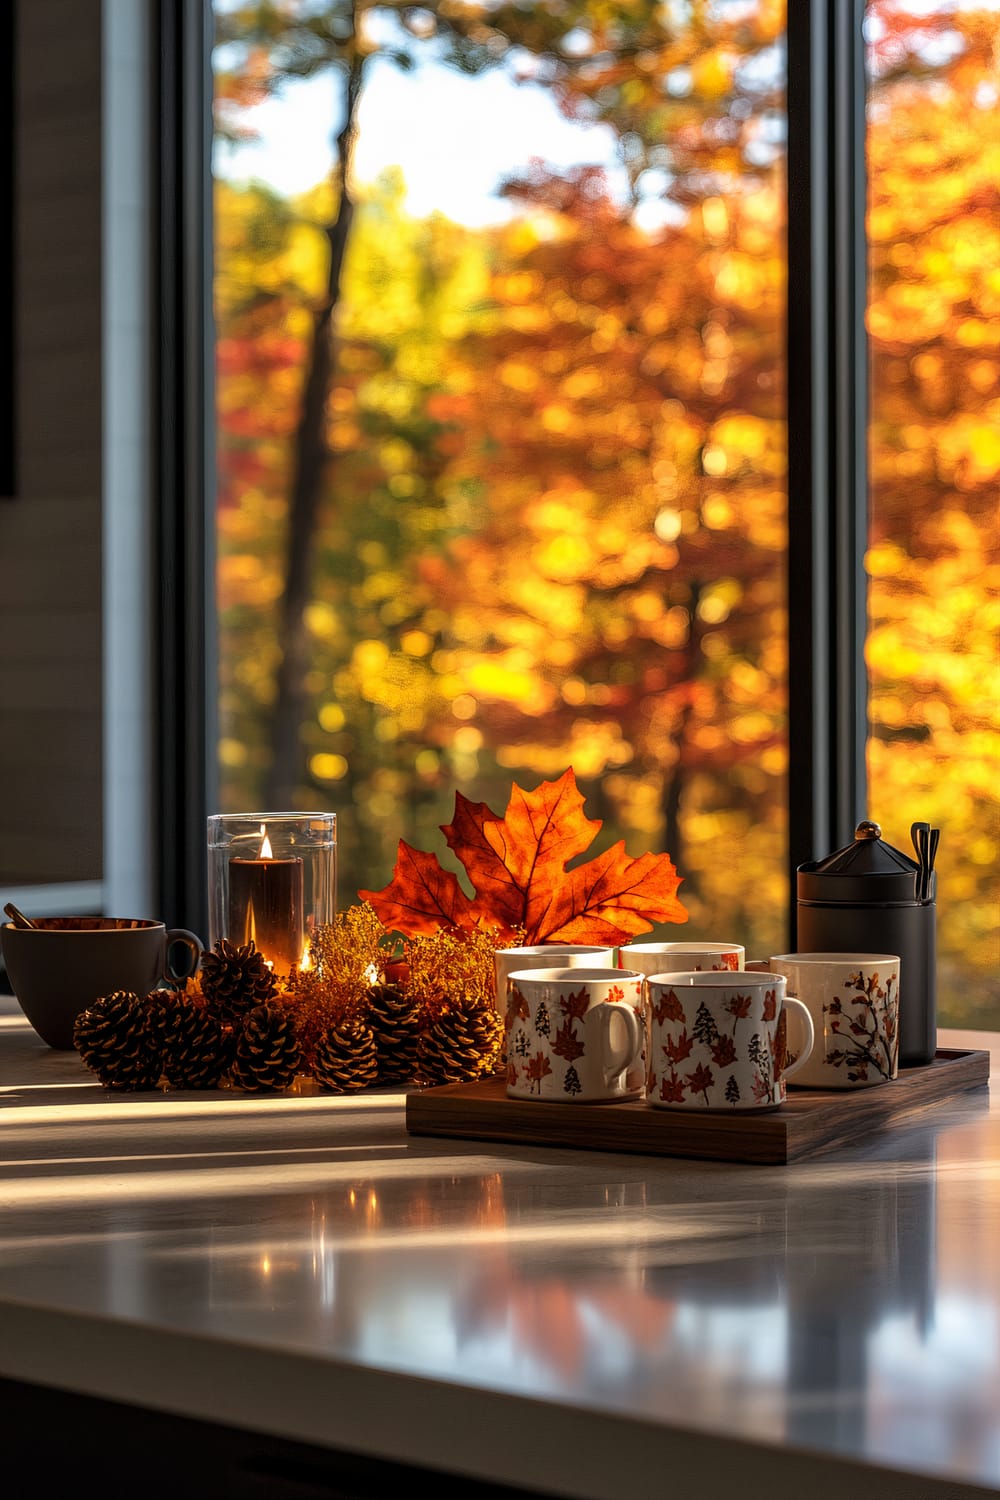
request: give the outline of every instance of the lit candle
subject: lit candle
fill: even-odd
[[[275,972],[286,973],[301,962],[304,946],[303,860],[297,857],[274,858],[265,825],[261,824],[261,846],[257,859],[233,858],[229,861],[230,940],[242,945],[252,940]]]

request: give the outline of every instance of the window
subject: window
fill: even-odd
[[[941,1022],[997,1026],[996,741],[982,684],[996,663],[996,587],[985,567],[995,536],[997,350],[989,335],[996,231],[995,172],[971,111],[995,107],[996,9],[898,0],[785,8],[768,0],[611,7],[600,31],[587,4],[496,8],[488,26],[456,7],[365,9],[295,0],[279,33],[255,32],[256,7],[216,0],[214,198],[220,807],[321,805],[339,814],[342,898],[389,879],[398,838],[440,851],[456,788],[500,811],[512,781],[532,785],[572,764],[606,842],[669,850],[683,876],[692,934],[734,936],[761,954],[785,946],[795,861],[830,852],[868,812],[902,848],[917,818],[940,825]],[[827,200],[815,177],[825,149],[834,189]]]
[[[867,8],[869,217],[871,386],[871,534],[866,566],[871,580],[867,662],[870,681],[869,808],[891,841],[909,848],[909,821],[919,818],[942,828],[939,856],[939,1006],[944,1017],[971,1026],[997,1025],[1000,1011],[998,771],[998,640],[1000,589],[996,558],[1000,485],[1000,354],[996,266],[1000,260],[1000,203],[996,189],[999,19],[996,6],[871,4]]]
[[[310,804],[336,810],[346,889],[386,884],[400,840],[440,850],[457,790],[502,812],[513,781],[532,786],[572,766],[605,847],[623,837],[630,854],[667,849],[684,877],[683,898],[698,931],[742,935],[756,953],[781,950],[787,909],[784,327],[784,45],[781,7],[764,3],[709,6],[699,21],[683,6],[621,8],[597,23],[586,4],[498,9],[485,25],[477,8],[368,8],[356,36],[348,8],[300,0],[279,35],[261,33],[256,9],[218,0],[217,21],[215,197],[221,797],[227,808]]]

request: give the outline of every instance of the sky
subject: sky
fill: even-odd
[[[509,219],[513,208],[494,194],[499,179],[536,156],[561,169],[584,163],[605,166],[613,182],[620,173],[613,132],[606,126],[571,123],[560,115],[549,92],[540,86],[516,84],[500,69],[471,78],[441,66],[422,66],[407,75],[376,58],[359,104],[359,134],[354,171],[358,184],[372,182],[386,166],[400,166],[407,186],[407,210],[418,218],[436,210],[455,220],[476,227]],[[290,85],[282,97],[257,106],[250,115],[261,141],[234,149],[217,146],[215,174],[237,181],[257,178],[286,195],[302,192],[325,178],[331,166],[331,138],[337,118],[336,82],[323,77]]]
[[[501,179],[539,157],[557,171],[585,164],[604,167],[611,193],[624,202],[627,186],[611,128],[566,120],[559,112],[550,89],[528,83],[517,84],[501,67],[470,78],[436,61],[429,43],[425,57],[411,73],[403,73],[386,60],[373,57],[359,105],[359,134],[355,157],[356,185],[371,183],[388,166],[401,168],[406,188],[406,209],[417,219],[436,211],[473,228],[508,220],[517,210],[495,192]],[[245,116],[259,131],[259,140],[233,148],[216,142],[215,174],[235,181],[260,180],[287,197],[305,191],[328,177],[332,159],[331,143],[338,116],[338,81],[328,75],[286,84],[281,96],[259,105]],[[654,232],[671,218],[671,209],[659,196],[662,185],[650,177],[634,219],[638,226]],[[946,15],[956,8],[1000,9],[1000,0],[906,0],[912,13]],[[391,43],[391,20],[378,23],[390,29],[380,39]],[[215,0],[216,8],[231,6],[235,0]],[[947,28],[938,43],[948,46]]]

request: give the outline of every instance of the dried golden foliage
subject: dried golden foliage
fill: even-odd
[[[371,905],[360,901],[337,915],[332,923],[318,926],[310,939],[309,956],[313,970],[321,972],[329,982],[348,987],[359,985],[366,987],[374,981],[373,967],[380,979],[390,954],[385,945],[386,930]]]
[[[178,997],[195,1003],[203,1007],[206,1003],[206,998],[202,986],[200,965],[195,973],[189,976],[178,984],[175,992]],[[164,995],[169,995],[169,991],[163,991]]]
[[[311,936],[309,947],[309,966],[293,973],[288,980],[286,994],[290,1001],[294,1001],[299,1044],[304,1056],[309,1060],[319,1035],[329,1027],[361,1016],[365,1007],[365,996],[370,986],[384,980],[386,963],[393,957],[385,929],[370,904],[361,902],[336,915],[332,923],[320,925]]]
[[[499,939],[495,931],[483,926],[469,929],[441,929],[432,934],[412,936],[406,940],[403,954],[408,967],[407,988],[421,1006],[429,1023],[451,1002],[460,998],[493,1004],[495,993],[495,968],[494,953],[497,948],[514,945],[518,937]]]

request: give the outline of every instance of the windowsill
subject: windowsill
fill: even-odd
[[[403,1093],[322,1097],[109,1096],[73,1055],[41,1047],[10,997],[0,1005],[0,1095],[5,1135],[1,1377],[298,1442],[569,1496],[616,1500],[654,1474],[696,1465],[703,1500],[733,1492],[850,1494],[857,1500],[960,1499],[968,1486],[1000,1484],[1000,1351],[977,1344],[975,1361],[944,1357],[959,1303],[975,1331],[1000,1318],[1000,1289],[983,1252],[992,1232],[998,1120],[982,1087],[902,1122],[899,1151],[887,1134],[781,1168],[424,1138],[406,1133]],[[1000,1050],[1000,1034],[947,1030],[941,1046]],[[497,1432],[518,1432],[517,1443],[496,1443]]]

